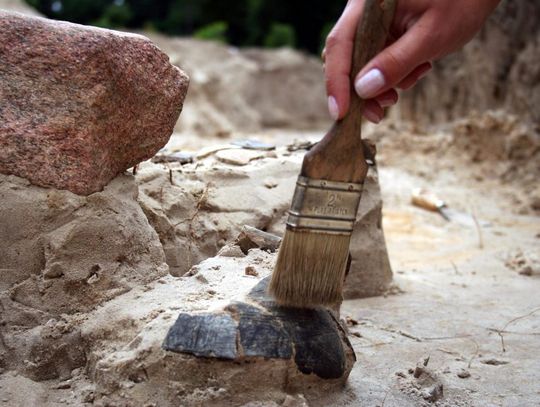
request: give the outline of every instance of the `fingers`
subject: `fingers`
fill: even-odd
[[[384,110],[381,106],[377,101],[372,99],[365,102],[364,109],[362,113],[365,118],[370,121],[377,124],[381,121],[384,115]]]
[[[355,88],[360,97],[367,99],[373,98],[388,90],[398,86],[404,88],[410,87],[432,66],[428,61],[434,59],[438,51],[437,44],[436,31],[432,30],[429,15],[425,15],[416,22],[402,37],[386,48],[364,67],[358,75],[355,84]]]
[[[341,17],[327,38],[325,49],[323,53],[323,57],[325,62],[325,72],[326,86],[328,98],[328,107],[331,115],[334,120],[341,119],[348,109],[350,101],[350,73],[354,36],[357,25],[363,11],[364,0],[358,0],[354,1],[349,1]]]
[[[398,83],[397,87],[400,89],[405,90],[410,88],[431,71],[433,65],[429,62],[427,62],[422,64],[417,67],[400,82]]]
[[[379,123],[384,116],[384,108],[394,105],[398,100],[398,94],[394,89],[390,89],[377,97],[376,99],[367,100],[364,105],[363,116],[368,120],[374,123]]]
[[[397,103],[398,96],[394,88],[407,89],[411,87],[431,69],[431,62],[426,62],[435,58],[440,51],[437,45],[439,41],[439,30],[432,29],[434,20],[429,13],[424,13],[422,17],[406,28],[405,33],[395,42],[389,45],[362,69],[356,79],[354,86],[359,96],[366,100],[364,115],[367,119],[376,123],[380,121],[384,114],[384,108]],[[345,9],[340,19],[328,37],[323,54],[328,100],[328,109],[332,118],[336,120],[343,118],[350,106],[350,64],[352,56],[354,38],[356,27],[361,16],[365,0],[349,0]]]
[[[393,105],[397,103],[398,99],[398,94],[395,89],[391,89],[387,91],[376,97],[375,99],[381,106],[382,107],[388,107]]]
[[[392,106],[397,103],[399,97],[397,91],[394,89],[390,89],[380,94],[373,99],[368,100],[365,105],[363,114],[365,118],[374,123],[377,123],[381,121],[384,115],[384,108]],[[398,88],[403,89],[408,89],[414,85],[428,73],[432,68],[432,64],[428,62],[423,64],[422,64],[417,67],[397,85]]]
[[[384,108],[392,106],[397,103],[399,97],[397,91],[394,89],[390,89],[367,101],[364,108],[363,115],[366,119],[374,123],[379,123],[384,116]],[[414,85],[432,69],[432,63],[428,62],[422,64],[417,67],[396,86],[401,89],[408,89]]]

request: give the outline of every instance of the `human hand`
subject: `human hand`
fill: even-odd
[[[384,108],[396,104],[398,97],[397,89],[408,89],[429,72],[432,66],[431,62],[459,49],[472,38],[498,4],[500,0],[398,0],[394,19],[390,28],[389,39],[384,49],[376,56],[360,71],[355,80],[355,90],[361,98],[366,99],[363,114],[370,121],[378,123],[384,115]],[[354,37],[358,23],[362,15],[365,0],[349,0],[339,20],[328,36],[323,54],[329,112],[334,120],[341,119],[349,109],[350,97],[350,71]]]

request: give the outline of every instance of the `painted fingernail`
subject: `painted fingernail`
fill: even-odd
[[[380,122],[381,120],[381,119],[377,114],[372,111],[368,109],[365,109],[363,113],[364,117],[370,121],[376,124]]]
[[[385,97],[377,98],[378,103],[382,106],[380,107],[387,107],[392,106],[397,103],[397,100],[392,96],[389,96]]]
[[[372,69],[369,71],[356,81],[355,85],[355,89],[357,93],[361,98],[366,99],[373,97],[385,86],[385,79],[383,73],[378,69]]]
[[[339,109],[336,100],[333,96],[329,96],[328,99],[328,108],[330,115],[334,121],[338,120],[339,116]]]
[[[418,79],[416,80],[419,80],[425,77],[432,69],[432,68],[430,65],[429,67],[418,75]]]

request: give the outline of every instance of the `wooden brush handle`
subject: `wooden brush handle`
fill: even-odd
[[[357,95],[354,89],[354,79],[363,66],[373,58],[383,47],[386,41],[389,28],[393,18],[396,4],[396,0],[366,0],[362,17],[357,29],[355,37],[350,77],[351,88],[350,95],[350,106],[348,112],[344,118],[336,122],[323,139],[305,155],[302,168],[302,175],[314,179],[322,179],[334,181],[362,183],[366,175],[368,169],[365,159],[361,139],[361,129],[363,102]]]

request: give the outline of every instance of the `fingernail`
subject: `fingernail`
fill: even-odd
[[[419,80],[425,77],[432,69],[431,65],[430,67],[426,68],[426,70],[422,72],[418,75],[418,79],[416,80]]]
[[[382,106],[380,107],[387,107],[392,106],[397,103],[397,101],[394,97],[390,96],[389,97],[381,98],[377,98],[378,103]]]
[[[372,111],[368,109],[366,109],[365,111],[364,109],[363,115],[370,121],[376,124],[380,122],[381,120],[381,119],[377,114]]]
[[[382,73],[379,69],[372,69],[369,71],[356,81],[355,85],[355,89],[357,93],[361,98],[366,99],[374,97],[385,85],[385,79]]]
[[[329,96],[328,99],[328,108],[330,115],[334,121],[337,121],[339,117],[339,109],[336,100],[333,96]]]

